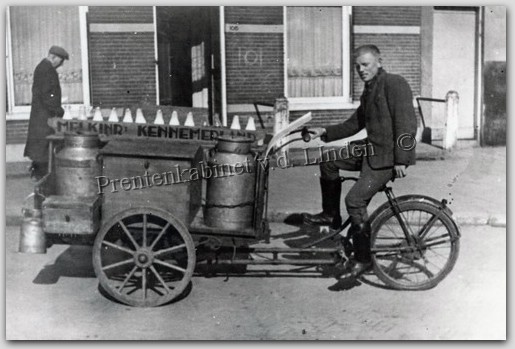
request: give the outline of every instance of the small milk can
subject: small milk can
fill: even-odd
[[[39,209],[25,207],[28,199],[34,196],[34,192],[25,199],[23,208],[22,209],[23,221],[21,225],[20,231],[19,252],[26,253],[46,253],[46,237],[42,227],[42,218],[41,210]]]

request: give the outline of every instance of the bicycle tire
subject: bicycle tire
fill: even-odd
[[[420,240],[415,242],[416,250],[410,244],[404,234],[399,220],[390,206],[375,214],[371,222],[372,231],[371,242],[373,266],[376,276],[389,287],[401,290],[426,290],[434,287],[450,273],[456,263],[459,253],[459,233],[453,219],[439,207],[431,203],[416,201],[406,201],[399,204],[401,215],[406,223],[410,232],[410,240],[414,236]],[[437,264],[433,261],[428,262],[428,258],[438,257],[444,261]],[[424,224],[431,225],[427,232],[422,236]],[[437,246],[442,251],[435,251]],[[434,236],[437,231],[439,235]]]

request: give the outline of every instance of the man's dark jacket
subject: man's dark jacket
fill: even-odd
[[[385,70],[380,69],[369,92],[364,91],[361,97],[360,106],[350,118],[341,124],[333,125],[326,128],[327,132],[325,140],[328,142],[352,136],[364,128],[366,129],[368,142],[373,148],[373,156],[369,150],[367,158],[372,169],[383,169],[390,168],[396,165],[413,165],[415,161],[415,149],[405,150],[414,142],[417,127],[417,123],[413,105],[413,99],[411,90],[406,80],[399,75],[389,74]],[[413,138],[402,138],[401,136],[406,134]],[[401,146],[397,144],[400,137]]]
[[[41,162],[48,162],[48,142],[45,137],[52,134],[53,130],[47,123],[48,119],[52,117],[62,117],[64,113],[61,103],[61,90],[57,71],[47,59],[43,59],[38,65],[34,72],[32,91],[32,100],[27,142],[25,147],[24,156],[29,157],[32,161]]]

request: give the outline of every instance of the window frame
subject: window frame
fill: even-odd
[[[15,120],[29,120],[31,107],[30,105],[22,106],[15,105],[14,88],[14,79],[12,49],[12,43],[10,11],[10,7],[6,7],[6,75],[7,101],[6,121]],[[90,94],[89,63],[88,56],[87,21],[87,20],[88,6],[76,6],[78,13],[80,38],[81,56],[83,103],[69,104],[72,111],[78,111],[80,106],[86,106],[88,109],[91,105]]]
[[[284,30],[283,34],[284,42],[284,95],[288,98],[290,110],[322,110],[345,109],[352,109],[356,108],[356,102],[353,102],[352,94],[351,63],[351,26],[352,6],[341,6],[342,14],[342,96],[324,97],[289,97],[288,88],[288,25],[287,6],[283,6],[283,14]]]

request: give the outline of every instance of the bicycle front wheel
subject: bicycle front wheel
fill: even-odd
[[[413,201],[399,202],[400,214],[396,215],[391,207],[379,212],[371,223],[372,228],[371,245],[374,268],[375,273],[379,279],[392,288],[406,290],[423,290],[433,288],[448,275],[455,265],[459,252],[459,233],[451,217],[445,213],[438,207],[427,202]]]

